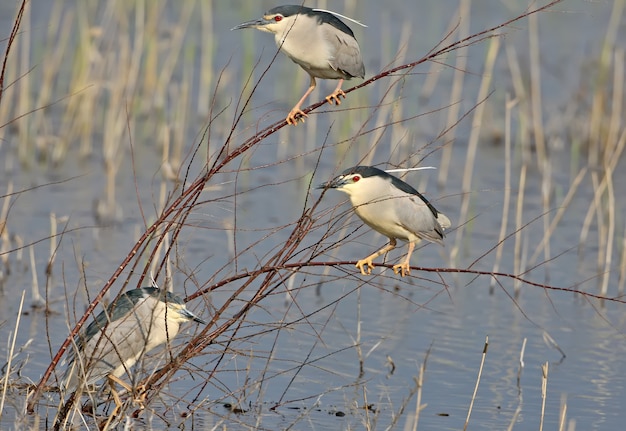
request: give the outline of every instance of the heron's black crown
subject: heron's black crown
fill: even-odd
[[[264,14],[267,15],[281,14],[285,17],[301,14],[317,18],[319,24],[326,23],[349,35],[354,38],[353,31],[342,21],[333,14],[303,6],[297,5],[283,5],[272,8]]]
[[[390,174],[378,168],[371,166],[357,166],[346,169],[341,175],[345,177],[354,174],[358,174],[365,178],[378,176],[385,180],[392,182],[393,186],[408,194],[416,195],[427,205],[435,217],[437,217],[439,213],[425,197],[409,184]]]

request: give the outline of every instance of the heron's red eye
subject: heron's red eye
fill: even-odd
[[[282,16],[278,15],[274,17],[274,21],[276,22],[280,22],[283,18]]]
[[[357,182],[359,181],[361,177],[357,175],[356,175],[352,178],[353,182]]]

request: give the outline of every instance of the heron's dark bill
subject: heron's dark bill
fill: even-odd
[[[198,323],[204,324],[208,324],[209,323],[205,321],[188,310],[186,309],[181,309],[179,312],[180,314],[190,320],[192,320]]]
[[[321,184],[316,187],[318,189],[330,189],[339,188],[345,185],[344,177],[343,175],[337,177],[330,181]]]
[[[238,25],[230,29],[232,30],[230,31],[235,30],[249,28],[257,28],[262,27],[270,23],[271,22],[266,20],[262,18],[260,19],[256,19],[245,22]]]

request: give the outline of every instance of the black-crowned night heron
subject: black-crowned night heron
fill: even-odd
[[[394,273],[399,273],[403,276],[410,273],[410,258],[416,243],[423,239],[443,245],[444,229],[451,227],[450,220],[443,214],[436,210],[432,204],[413,187],[396,177],[380,169],[369,166],[357,166],[348,169],[332,180],[319,186],[318,188],[330,188],[339,190],[348,194],[356,214],[369,226],[390,239],[389,244],[367,257],[358,261],[356,265],[363,275],[369,275],[373,266],[373,259],[395,248],[398,238],[409,242],[409,249],[404,262],[393,266]]]
[[[305,99],[316,87],[316,78],[327,79],[340,79],[334,92],[325,97],[329,104],[341,104],[340,96],[346,97],[341,88],[343,81],[356,77],[364,78],[365,70],[358,43],[351,29],[332,12],[295,5],[286,5],[273,8],[264,14],[263,18],[242,23],[232,29],[255,28],[262,31],[274,33],[277,46],[293,61],[302,67],[310,76],[310,87],[290,112],[286,119],[288,124],[297,125],[298,115],[301,120],[306,116],[300,108]]]
[[[172,339],[178,334],[181,322],[193,321],[206,324],[206,322],[188,310],[180,297],[153,287],[145,287],[127,291],[101,312],[91,324],[75,338],[75,347],[67,353],[69,361],[62,383],[63,388],[70,393],[83,385],[91,385],[106,377],[112,382],[116,382],[130,390],[129,386],[120,380],[140,358],[143,354]]]

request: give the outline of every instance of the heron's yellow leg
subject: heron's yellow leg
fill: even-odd
[[[298,102],[291,110],[286,118],[286,122],[291,125],[297,125],[299,119],[303,122],[305,117],[309,116],[301,110],[301,106],[305,100],[316,87],[316,81],[314,77],[310,75],[310,86],[305,93]]]
[[[344,80],[340,79],[338,84],[335,90],[329,95],[325,98],[329,104],[333,104],[334,103],[337,105],[341,104],[340,96],[344,97],[345,99],[345,93],[341,88],[342,85]]]
[[[394,265],[393,268],[395,274],[400,273],[401,277],[403,277],[410,274],[410,259],[413,251],[415,247],[415,242],[410,242],[407,255],[405,259],[402,263]]]
[[[361,273],[364,275],[370,275],[371,271],[374,267],[373,263],[373,259],[374,259],[392,250],[396,247],[397,242],[395,239],[391,239],[387,245],[376,252],[365,258],[358,261],[355,266],[360,269]]]

